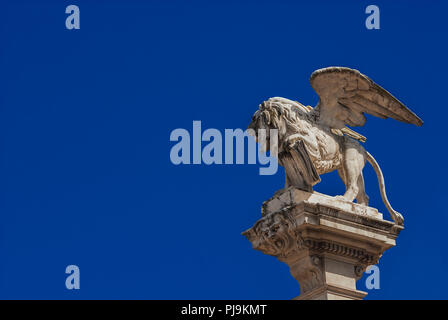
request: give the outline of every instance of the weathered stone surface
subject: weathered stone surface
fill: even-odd
[[[385,119],[389,117],[407,123],[421,126],[423,121],[402,103],[368,77],[353,69],[342,67],[330,67],[314,71],[309,81],[319,96],[319,103],[314,107],[303,105],[299,102],[280,97],[273,97],[263,102],[253,116],[249,128],[265,149],[278,156],[279,164],[285,168],[285,189],[291,186],[302,190],[313,192],[313,186],[321,181],[320,175],[336,170],[346,186],[346,191],[340,198],[368,206],[369,198],[366,193],[362,171],[366,162],[370,163],[377,175],[382,199],[395,224],[403,225],[403,216],[392,208],[387,198],[383,174],[375,158],[365,150],[361,143],[366,141],[365,137],[346,126],[363,126],[366,121],[365,113]],[[266,139],[260,138],[258,132],[265,132],[270,135]]]
[[[361,299],[367,294],[356,289],[356,280],[360,278],[365,269],[370,265],[377,264],[379,259],[384,252],[395,245],[395,240],[403,227],[382,219],[382,215],[377,210],[337,198],[315,193],[311,193],[290,187],[264,203],[262,209],[262,218],[256,222],[254,226],[243,233],[252,244],[254,249],[259,250],[266,254],[271,255],[288,264],[291,274],[299,283],[301,287],[301,294],[298,299]]]
[[[265,216],[266,214],[278,211],[286,206],[304,201],[310,204],[319,204],[343,211],[353,212],[360,215],[364,215],[381,219],[383,218],[382,214],[375,208],[365,206],[348,201],[342,198],[334,197],[319,193],[314,191],[313,193],[301,192],[301,190],[294,188],[289,188],[286,192],[284,191],[273,197],[264,203],[262,209],[262,215]]]

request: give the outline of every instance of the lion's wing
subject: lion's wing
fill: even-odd
[[[369,78],[358,71],[353,69],[341,67],[331,67],[317,70],[310,76],[310,83],[319,96],[320,99],[319,104],[320,113],[322,117],[335,117],[345,125],[354,126],[363,126],[366,120],[364,113],[370,114],[383,119],[390,118],[419,126],[423,124],[422,120],[402,103],[388,92]]]

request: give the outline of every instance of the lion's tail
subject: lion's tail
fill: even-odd
[[[378,164],[375,159],[370,153],[366,151],[367,161],[371,164],[374,169],[378,179],[379,187],[382,199],[392,218],[397,224],[402,225],[403,225],[403,217],[397,212],[393,209],[389,202],[386,194],[384,177],[382,172]]]

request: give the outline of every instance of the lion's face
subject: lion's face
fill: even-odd
[[[284,107],[283,103],[275,98],[271,98],[259,105],[259,109],[253,114],[252,120],[248,128],[254,130],[253,134],[257,142],[262,143],[259,136],[261,128],[266,134],[266,151],[270,150],[270,143],[271,139],[270,134],[270,130],[274,129],[278,130],[278,140],[280,141],[286,135],[287,127],[285,124],[284,119],[282,115],[284,111],[283,109]]]
[[[252,118],[252,120],[248,128],[251,135],[253,135],[256,141],[261,144],[261,150],[266,152],[270,150],[270,129],[274,129],[271,122],[268,120],[270,116],[267,110],[264,110],[260,104],[260,109],[256,111]]]

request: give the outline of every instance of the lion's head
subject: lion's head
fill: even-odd
[[[313,108],[304,106],[298,102],[279,97],[274,97],[265,101],[259,105],[259,110],[256,111],[248,128],[254,130],[254,134],[258,143],[258,130],[262,129],[266,130],[266,135],[267,146],[266,150],[269,150],[269,143],[270,139],[269,134],[270,129],[277,129],[279,142],[280,144],[286,137],[299,131],[309,129],[311,126],[309,122],[309,115]]]

